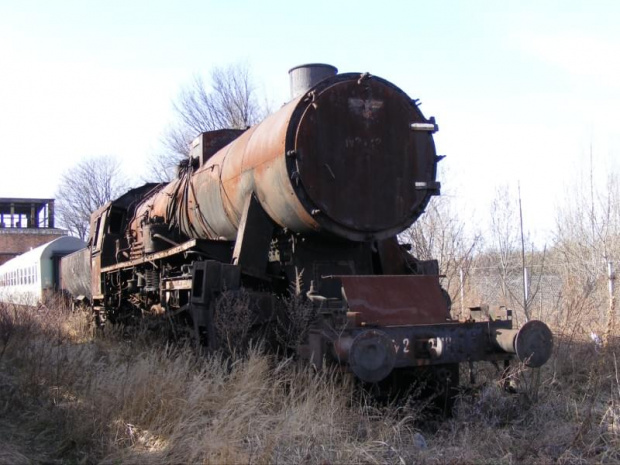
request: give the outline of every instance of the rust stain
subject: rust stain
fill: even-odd
[[[346,298],[350,312],[358,313],[357,320],[361,321],[363,325],[392,326],[445,323],[448,317],[447,303],[442,295],[440,285],[437,276],[406,276],[339,276]]]

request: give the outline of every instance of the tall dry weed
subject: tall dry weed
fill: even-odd
[[[0,463],[65,462],[131,463],[511,463],[617,462],[620,439],[618,425],[620,394],[616,357],[620,347],[616,338],[602,351],[578,331],[559,333],[553,360],[537,372],[534,384],[529,384],[532,371],[516,371],[517,394],[507,394],[496,381],[498,373],[489,365],[479,365],[478,384],[464,387],[453,419],[438,421],[427,416],[418,403],[377,406],[339,373],[315,372],[289,359],[278,359],[251,348],[244,357],[228,358],[221,353],[199,358],[192,347],[169,343],[169,339],[148,325],[136,328],[107,328],[104,333],[93,333],[88,315],[51,307],[23,312],[0,306],[3,352],[0,370]]]

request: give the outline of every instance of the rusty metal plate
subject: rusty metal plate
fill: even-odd
[[[350,311],[360,313],[359,320],[365,325],[394,326],[445,323],[449,315],[446,301],[442,295],[439,281],[437,276],[393,276],[338,276],[343,288]]]
[[[372,78],[361,83],[356,78],[338,82],[314,96],[313,103],[308,106],[300,121],[296,139],[300,180],[309,197],[321,212],[340,226],[369,234],[406,227],[421,213],[432,192],[416,188],[416,184],[432,186],[435,180],[435,148],[430,132],[411,131],[411,123],[427,121],[407,95],[396,87],[377,78]]]

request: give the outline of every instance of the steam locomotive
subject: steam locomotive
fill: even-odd
[[[254,328],[297,324],[286,301],[293,293],[309,312],[293,349],[298,357],[317,366],[333,363],[367,383],[378,383],[399,372],[414,372],[422,367],[446,374],[448,384],[458,382],[459,362],[519,360],[534,368],[546,363],[552,349],[552,335],[546,324],[532,320],[519,329],[513,328],[510,313],[487,315],[475,310],[467,321],[457,321],[450,316],[450,299],[440,285],[438,262],[416,260],[396,238],[422,215],[430,198],[441,191],[436,179],[437,157],[432,134],[438,129],[434,118],[426,119],[413,99],[389,81],[366,73],[338,74],[334,66],[310,63],[290,70],[292,100],[259,124],[246,130],[221,130],[202,133],[192,144],[190,158],[179,167],[177,178],[168,184],[149,184],[132,190],[93,213],[91,221],[90,260],[92,305],[99,321],[120,320],[139,311],[186,317],[200,343],[216,349],[220,338],[216,322],[227,318],[226,307],[217,304],[227,295],[244,292]]]

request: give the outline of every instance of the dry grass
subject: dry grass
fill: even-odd
[[[443,421],[428,418],[418,405],[375,407],[348,382],[330,373],[314,373],[288,360],[276,360],[251,349],[245,357],[229,361],[217,356],[197,358],[191,347],[167,344],[162,337],[144,328],[120,329],[96,335],[86,313],[72,313],[59,305],[35,310],[0,305],[0,463],[431,463],[617,463],[620,459],[620,385],[616,355],[620,348],[617,338],[605,349],[598,349],[578,332],[560,328],[554,357],[542,370],[513,373],[520,383],[517,395],[505,393],[494,380],[496,373],[491,365],[479,365],[478,385],[464,389],[454,418]]]

